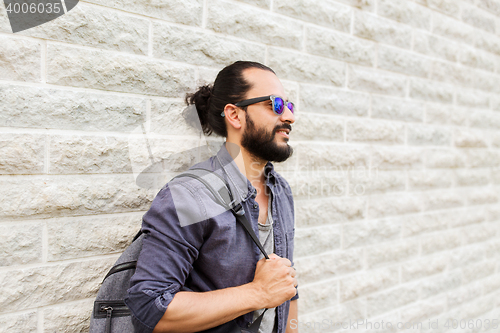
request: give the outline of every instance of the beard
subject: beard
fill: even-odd
[[[293,148],[287,144],[281,147],[275,140],[276,132],[281,129],[287,129],[291,130],[291,126],[287,124],[278,125],[270,132],[264,128],[256,129],[254,122],[249,117],[247,112],[246,115],[246,121],[247,127],[244,133],[243,133],[241,145],[252,155],[257,158],[267,161],[278,162],[282,162],[288,159],[293,153]]]

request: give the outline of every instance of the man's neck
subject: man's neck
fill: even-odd
[[[254,187],[259,188],[261,184],[265,184],[265,177],[264,173],[267,162],[254,156],[238,144],[239,152],[236,148],[235,143],[230,143],[225,145],[226,147],[233,158],[241,173],[247,177]]]

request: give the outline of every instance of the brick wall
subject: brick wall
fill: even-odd
[[[444,326],[447,318],[477,320],[463,332],[500,317],[500,131],[500,0],[174,0],[170,1],[86,0],[55,21],[12,35],[4,6],[0,4],[0,246],[0,332],[86,332],[92,303],[104,274],[135,233],[160,184],[202,157],[194,153],[177,155],[156,178],[139,183],[138,174],[155,161],[206,143],[180,116],[184,94],[203,82],[210,82],[224,65],[240,59],[260,61],[275,69],[298,108],[291,144],[296,148],[293,158],[278,167],[292,185],[296,201],[296,266],[299,273],[301,332],[334,331],[335,323],[366,319],[382,332],[397,331],[397,323],[422,322],[424,328],[412,328],[408,331],[453,331]],[[429,320],[439,320],[440,329],[427,330]],[[377,327],[382,320],[394,322],[394,329]],[[213,149],[221,141],[209,141]],[[358,324],[359,332],[370,326]]]

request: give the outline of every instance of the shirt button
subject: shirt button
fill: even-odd
[[[258,205],[255,203],[253,206],[254,209],[257,209]]]

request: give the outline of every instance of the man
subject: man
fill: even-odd
[[[171,181],[160,191],[143,219],[143,231],[147,234],[126,301],[133,314],[134,325],[137,332],[197,332],[215,327],[235,319],[239,326],[246,327],[267,307],[259,331],[263,333],[293,333],[290,321],[297,318],[297,283],[292,265],[294,226],[293,201],[289,185],[274,169],[270,161],[285,161],[293,152],[288,143],[291,126],[295,120],[292,103],[288,102],[281,82],[270,68],[258,63],[240,61],[224,68],[218,75],[212,87],[204,86],[187,98],[188,103],[195,105],[204,133],[226,136],[226,142],[215,156],[195,166],[209,169],[223,177],[230,184],[231,192],[243,205],[246,215],[270,256],[270,260],[260,259],[259,250],[236,220],[232,212],[226,211],[213,214],[214,204],[209,191],[200,182],[183,182],[178,179]],[[181,217],[187,214],[201,216],[195,223],[183,223]]]

